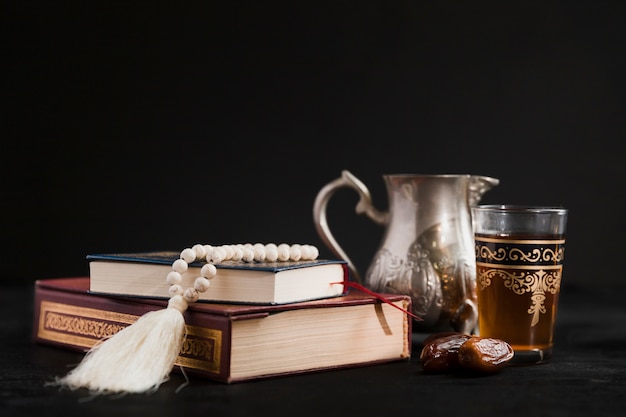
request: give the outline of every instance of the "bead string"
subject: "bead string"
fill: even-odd
[[[166,282],[170,285],[169,290],[170,298],[180,294],[189,304],[198,301],[200,293],[207,291],[210,285],[210,280],[216,276],[217,272],[215,265],[227,261],[250,263],[299,261],[309,261],[317,259],[319,252],[315,246],[306,244],[278,244],[247,243],[243,244],[220,245],[216,246],[197,244],[181,251],[180,257],[172,263],[172,270],[166,275]],[[193,288],[184,288],[180,285],[182,281],[182,274],[188,270],[188,265],[197,260],[206,260],[207,263],[202,266],[199,277],[195,279]]]

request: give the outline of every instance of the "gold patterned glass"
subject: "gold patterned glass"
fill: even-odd
[[[476,256],[478,309],[479,315],[479,334],[483,337],[495,337],[506,341],[516,350],[512,363],[539,363],[547,361],[552,357],[555,324],[563,266],[567,209],[554,207],[536,207],[505,205],[482,205],[472,209]]]

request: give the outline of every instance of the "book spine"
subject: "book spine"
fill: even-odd
[[[85,352],[104,338],[111,336],[134,322],[145,313],[165,307],[155,304],[134,303],[130,301],[89,294],[63,292],[35,286],[33,329],[32,337],[34,342],[75,351]],[[222,382],[229,382],[230,358],[229,352],[232,326],[228,317],[188,311],[185,315],[187,334],[174,368],[183,367],[187,373]]]

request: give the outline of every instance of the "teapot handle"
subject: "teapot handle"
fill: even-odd
[[[359,201],[355,207],[355,211],[358,216],[364,214],[376,223],[380,225],[385,225],[388,218],[388,213],[379,211],[373,206],[371,196],[367,186],[347,170],[342,170],[342,176],[330,182],[321,189],[317,195],[314,204],[313,211],[314,223],[318,234],[326,246],[337,256],[347,262],[349,268],[356,282],[362,284],[362,280],[356,267],[336,240],[330,230],[327,220],[327,205],[332,196],[338,189],[347,187],[355,190],[359,195]]]

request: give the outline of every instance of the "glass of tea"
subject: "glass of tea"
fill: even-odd
[[[552,358],[555,322],[562,276],[565,245],[565,235],[568,210],[561,207],[525,206],[517,205],[478,205],[472,209],[476,256],[476,276],[478,311],[478,332],[481,337],[492,337],[506,341],[513,347],[515,354],[511,362],[515,364],[529,364],[546,362]]]

